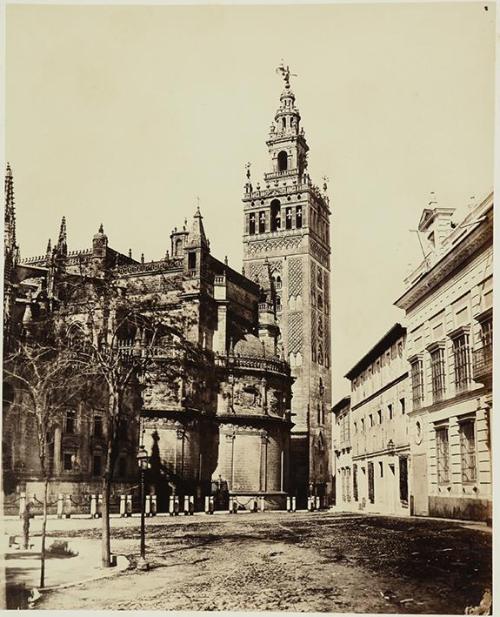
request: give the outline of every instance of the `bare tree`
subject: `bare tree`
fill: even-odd
[[[16,391],[14,405],[19,406],[24,414],[32,417],[35,421],[41,477],[43,478],[43,508],[41,548],[40,588],[45,586],[45,553],[49,483],[52,473],[52,462],[49,450],[49,444],[65,408],[73,402],[84,385],[81,376],[75,371],[71,356],[54,342],[36,340],[30,336],[17,340],[15,349],[6,355],[4,362],[4,373],[7,379],[11,381]]]

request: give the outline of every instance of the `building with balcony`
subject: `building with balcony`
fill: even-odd
[[[422,262],[406,279],[404,292],[395,304],[406,311],[407,338],[406,357],[410,366],[411,392],[408,410],[410,421],[412,488],[415,514],[470,519],[485,520],[491,518],[491,454],[490,419],[492,404],[492,319],[493,271],[493,193],[481,201],[469,204],[467,215],[455,221],[453,209],[440,207],[434,196],[422,214],[418,228],[424,254]]]
[[[351,383],[350,401],[335,412],[338,420],[334,434],[335,448],[345,470],[341,475],[342,479],[347,474],[342,500],[349,510],[405,515],[410,513],[409,459],[410,455],[408,408],[408,365],[405,355],[406,329],[397,322],[351,369],[345,376]]]

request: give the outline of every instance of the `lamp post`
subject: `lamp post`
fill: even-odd
[[[149,465],[149,459],[148,454],[144,446],[142,444],[139,448],[137,455],[137,461],[140,472],[140,491],[141,513],[141,531],[140,554],[140,561],[138,565],[139,569],[147,570],[149,566],[145,558],[145,497],[144,474]]]

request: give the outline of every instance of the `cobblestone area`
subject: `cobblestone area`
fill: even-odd
[[[37,607],[45,609],[252,610],[463,614],[467,606],[478,605],[486,588],[491,588],[491,534],[486,527],[473,528],[454,522],[419,519],[403,519],[373,516],[337,515],[330,513],[272,514],[183,518],[148,520],[147,552],[152,568],[148,573],[129,571],[105,581],[98,581],[47,594]],[[129,555],[132,561],[138,556],[139,526],[131,521],[113,530],[113,552]],[[52,535],[99,537],[99,529],[72,530],[65,529]]]

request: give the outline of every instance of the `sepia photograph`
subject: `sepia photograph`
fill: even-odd
[[[0,609],[59,611],[183,611],[475,615],[492,615],[493,517],[493,244],[496,4],[490,1],[273,3],[13,3],[3,6],[3,134],[4,210],[1,505],[3,526],[0,577]]]

